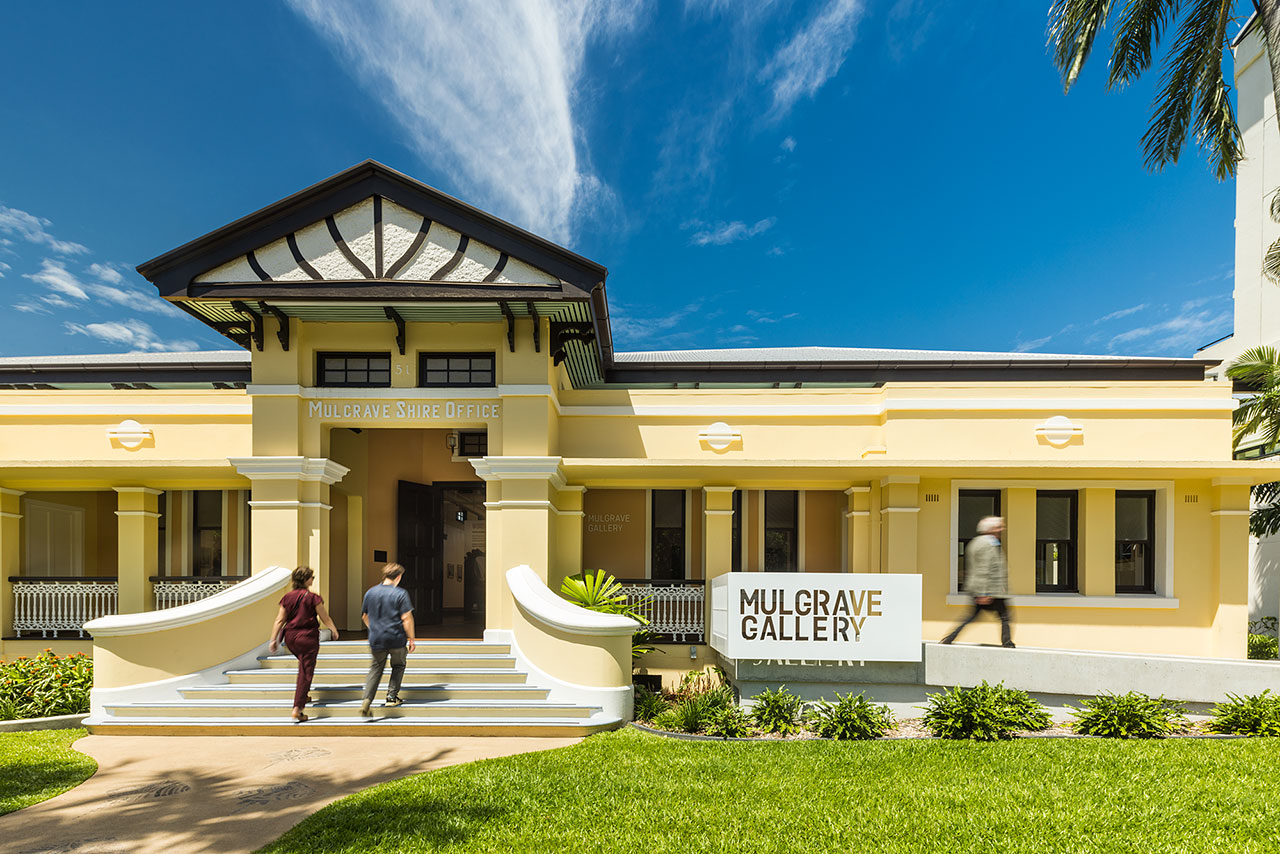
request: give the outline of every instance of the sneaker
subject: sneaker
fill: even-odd
[[[368,704],[363,704],[360,709],[360,715],[366,717],[372,716],[371,706]]]
[[[384,703],[384,707],[397,707],[403,705],[403,700],[397,697],[392,698],[387,698]]]
[[[1016,648],[1015,644],[1012,642],[1008,642],[1001,645],[1004,646],[1002,647],[1011,649]]]

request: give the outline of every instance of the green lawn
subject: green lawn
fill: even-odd
[[[96,772],[97,764],[93,759],[74,750],[71,744],[86,734],[84,729],[0,733],[0,815],[46,800],[74,787]]]
[[[263,850],[273,854],[335,852],[510,851],[638,852],[928,852],[1276,852],[1280,837],[1280,739],[1132,741],[1029,739],[990,744],[939,741],[716,743],[678,741],[626,730],[591,737],[574,747],[458,766],[380,785],[330,805]]]

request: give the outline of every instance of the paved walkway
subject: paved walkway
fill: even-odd
[[[0,818],[0,852],[7,854],[169,854],[250,852],[268,843],[327,803],[378,783],[424,771],[477,760],[576,744],[578,738],[309,737],[185,737],[85,736],[74,747],[98,760],[100,770],[82,785],[50,800]]]

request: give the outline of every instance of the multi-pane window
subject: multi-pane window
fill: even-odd
[[[764,571],[793,572],[798,570],[798,493],[794,491],[770,491],[764,492]]]
[[[495,385],[495,356],[491,353],[421,353],[420,357],[419,372],[419,387],[491,387]]]
[[[217,576],[222,574],[222,493],[218,491],[195,491],[191,493],[193,503],[192,510],[192,574],[196,576]]]
[[[1073,491],[1038,491],[1036,495],[1036,544],[1035,555],[1037,592],[1078,592],[1077,571],[1077,493]]]
[[[389,353],[318,353],[317,385],[329,387],[391,387],[391,357]]]
[[[965,550],[968,542],[978,535],[977,525],[983,518],[1001,515],[1001,492],[997,490],[960,490],[958,496],[958,539],[956,545],[958,557],[958,589],[963,590],[966,576]]]
[[[487,431],[463,431],[458,434],[458,442],[456,454],[459,457],[484,457],[488,454],[487,439]]]
[[[651,579],[683,579],[685,575],[685,504],[686,494],[684,490],[653,490],[651,513]]]
[[[743,494],[742,490],[735,490],[732,497],[731,554],[731,571],[742,571],[742,564]]]
[[[1115,588],[1117,592],[1130,593],[1154,593],[1155,491],[1117,491],[1115,497],[1115,534],[1116,538],[1115,559]]]

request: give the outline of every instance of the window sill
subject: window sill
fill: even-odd
[[[1179,599],[1149,594],[1118,594],[1114,596],[1090,596],[1068,593],[1044,593],[1031,595],[1014,595],[1007,597],[1009,604],[1014,607],[1047,608],[1115,608],[1138,609],[1175,609],[1179,607]],[[972,599],[969,595],[952,593],[947,595],[946,604],[963,606],[972,604]]]

